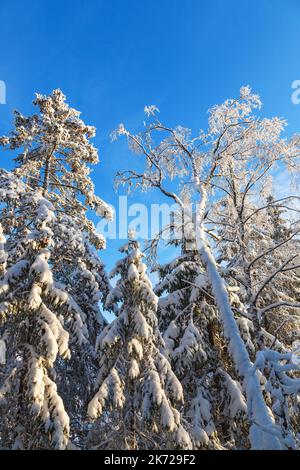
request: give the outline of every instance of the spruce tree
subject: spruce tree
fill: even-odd
[[[119,276],[115,287],[107,298],[107,309],[113,304],[119,305],[119,311],[115,320],[103,330],[98,339],[99,374],[97,381],[97,392],[89,403],[88,414],[93,419],[100,419],[91,434],[90,441],[96,448],[125,449],[191,447],[190,437],[180,422],[180,414],[178,407],[183,400],[182,387],[175,375],[167,358],[162,352],[163,343],[157,322],[157,298],[152,289],[151,283],[146,273],[146,266],[142,261],[143,255],[140,250],[138,242],[131,240],[119,250],[126,256],[118,262],[110,276]]]
[[[226,346],[214,299],[207,276],[197,253],[192,231],[186,227],[180,234],[180,253],[169,263],[156,266],[160,279],[155,288],[155,293],[159,296],[158,309],[159,324],[165,343],[165,350],[173,368],[183,387],[185,401],[183,413],[195,449],[219,449],[244,448],[248,446],[247,433],[247,406]],[[176,244],[176,239],[171,239],[169,243]],[[230,292],[232,303],[234,301]]]

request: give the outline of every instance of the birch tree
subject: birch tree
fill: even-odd
[[[214,215],[208,216],[208,220],[213,221],[215,227],[218,227],[219,239],[217,246],[221,253],[219,260],[227,263],[225,274],[229,283],[236,286],[237,295],[242,303],[240,306],[244,312],[247,305],[248,319],[244,320],[250,322],[253,342],[258,343],[260,347],[272,344],[278,336],[288,347],[299,337],[299,303],[298,299],[299,281],[299,242],[298,238],[299,228],[297,217],[292,219],[282,218],[283,212],[288,210],[298,213],[293,203],[298,197],[289,196],[277,200],[270,195],[260,201],[260,205],[254,203],[251,198],[245,196],[236,179],[235,186],[238,196],[227,195],[214,209]],[[233,203],[244,196],[243,208],[240,212]],[[259,191],[255,194],[258,198]]]

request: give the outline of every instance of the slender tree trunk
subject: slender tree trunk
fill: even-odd
[[[45,195],[48,189],[49,181],[50,162],[50,157],[51,156],[47,157],[45,167],[45,171],[43,185],[43,195]]]
[[[127,434],[125,438],[126,450],[137,450],[136,432],[135,425],[136,425],[135,420],[134,397],[134,384],[132,379],[128,379],[126,388],[129,398],[127,406],[125,407],[124,414],[125,418],[124,419],[124,423]]]
[[[49,154],[48,156],[47,154],[45,165],[45,170],[43,184],[43,193],[44,197],[47,191],[48,191],[49,181],[50,172],[51,166],[51,160],[54,152],[56,148],[56,146],[55,145]]]

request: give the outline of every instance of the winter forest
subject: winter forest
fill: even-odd
[[[114,139],[126,139],[131,155],[132,167],[118,171],[115,183],[131,192],[159,192],[176,207],[171,222],[150,240],[141,243],[131,231],[126,243],[120,246],[119,260],[109,273],[101,260],[101,250],[111,249],[92,221],[91,214],[111,220],[113,216],[109,202],[101,199],[101,187],[94,187],[90,172],[98,162],[98,149],[92,144],[96,128],[84,123],[78,111],[69,106],[64,95],[58,88],[47,96],[36,94],[33,115],[26,116],[16,110],[12,132],[0,138],[1,156],[14,159],[14,169],[0,172],[0,449],[207,449],[220,450],[249,449],[300,449],[300,389],[299,347],[300,333],[300,247],[299,202],[300,136],[287,137],[284,119],[264,117],[260,98],[245,85],[236,96],[210,108],[206,128],[194,134],[182,124],[170,128],[155,105],[145,106],[145,121],[135,133],[122,123],[112,135]],[[278,198],[272,179],[275,171],[287,171],[289,196]],[[176,254],[170,263],[162,263],[160,253],[163,243],[172,245]],[[156,273],[158,282],[152,286],[150,273]],[[108,320],[104,312],[111,312],[112,319]]]

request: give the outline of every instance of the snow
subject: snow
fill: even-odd
[[[144,108],[144,112],[148,117],[151,116],[155,115],[155,113],[159,113],[159,109],[154,105],[148,105],[150,106],[145,106]]]
[[[1,223],[0,224],[0,274],[1,272],[3,273],[6,267],[7,255],[5,252],[5,248],[4,248],[6,241],[6,239],[3,233],[3,231]]]
[[[91,419],[95,419],[100,416],[102,413],[110,392],[112,393],[112,404],[117,408],[123,408],[125,401],[125,397],[123,391],[123,385],[121,381],[118,373],[116,369],[112,368],[107,378],[103,382],[98,391],[88,405],[88,415]]]
[[[202,445],[200,444],[208,445],[209,441],[209,437],[202,427],[195,425],[193,429],[193,438],[195,442],[196,446],[200,447]]]
[[[88,412],[87,410],[88,415],[91,419],[95,419],[99,417],[102,414],[105,403],[108,396],[108,386],[107,382],[108,380],[106,379],[99,389],[98,391],[88,405]]]
[[[188,433],[184,428],[182,425],[179,425],[176,432],[176,439],[178,444],[180,448],[185,449],[192,449],[192,442],[190,437]]]
[[[44,398],[45,389],[44,378],[44,371],[41,359],[37,357],[33,350],[32,346],[30,349],[31,357],[29,361],[29,367],[27,375],[27,379],[29,386],[27,394],[31,402],[31,410],[35,415],[39,415],[42,409]]]
[[[158,406],[160,406],[163,400],[164,394],[164,392],[161,386],[160,378],[158,372],[154,370],[152,370],[149,374],[146,380],[147,394],[147,395],[152,402]],[[147,416],[148,412],[149,411],[145,410]]]
[[[135,338],[133,338],[128,342],[127,349],[129,356],[136,355],[140,361],[143,357],[143,347],[141,343]]]
[[[225,386],[227,390],[230,397],[229,409],[229,413],[231,418],[235,418],[238,413],[239,412],[247,414],[248,411],[246,402],[242,392],[240,384],[235,380],[232,379],[229,374],[224,371],[219,371],[225,380]]]
[[[51,424],[53,428],[51,435],[51,441],[54,447],[54,449],[61,450],[65,449],[67,447],[69,439],[70,424],[70,420],[68,415],[65,410],[62,399],[57,393],[57,389],[56,385],[50,378],[45,375],[44,377],[45,391],[45,399],[50,414]]]
[[[48,324],[44,321],[43,320],[39,320],[39,324],[43,333],[41,336],[41,342],[45,349],[45,357],[50,360],[49,361],[49,366],[51,366],[55,360],[57,356],[58,352],[58,345],[55,337],[52,330]]]
[[[28,305],[30,309],[35,310],[39,308],[42,302],[42,300],[41,296],[42,290],[40,286],[36,284],[33,284],[28,299]]]
[[[117,318],[110,324],[108,328],[104,333],[102,337],[99,337],[98,343],[98,347],[104,348],[106,347],[110,348],[116,343],[120,340],[121,335],[120,334],[120,323]]]
[[[136,309],[134,313],[134,329],[137,335],[143,338],[147,341],[149,338],[151,334],[151,329],[142,313],[141,314],[140,310]]]
[[[206,362],[207,358],[206,352],[203,349],[201,345],[202,339],[198,329],[197,329],[194,324],[191,320],[185,330],[180,342],[179,346],[174,350],[173,355],[173,359],[181,361],[187,361],[195,356],[196,352],[200,359],[204,362]]]
[[[27,269],[29,265],[28,261],[24,259],[17,262],[7,270],[4,277],[2,281],[0,281],[0,293],[4,292],[8,290],[9,290],[9,285],[18,280],[23,274]]]
[[[128,373],[130,378],[133,379],[137,378],[139,376],[140,372],[139,368],[138,363],[135,359],[132,359],[130,363],[129,370],[129,372]]]
[[[241,333],[241,335],[249,351],[253,353],[255,350],[255,348],[251,338],[251,333],[254,330],[252,321],[248,319],[243,317],[239,317],[236,321]]]
[[[5,365],[6,361],[6,344],[4,340],[2,339],[0,339],[0,365]]]
[[[161,375],[164,383],[166,382],[168,385],[168,390],[172,398],[177,402],[183,402],[184,400],[183,392],[183,388],[180,382],[177,377],[173,371],[170,363],[167,359],[163,353],[158,353],[156,359],[156,363],[157,369]]]
[[[215,430],[212,413],[211,412],[212,408],[210,402],[205,398],[204,393],[201,387],[197,389],[197,394],[191,403],[191,407],[190,412],[193,424],[192,435],[196,446],[199,447],[203,444],[207,445],[209,442],[209,437]]]
[[[31,266],[30,272],[35,274],[38,276],[39,282],[43,283],[44,284],[53,284],[53,276],[49,267],[48,262],[50,255],[50,251],[47,249],[43,249],[37,256],[35,260]]]
[[[54,313],[49,310],[44,304],[41,309],[40,316],[41,320],[46,324],[48,328],[46,329],[48,332],[49,343],[48,344],[46,336],[43,337],[46,342],[47,346],[47,350],[50,351],[49,355],[55,358],[58,352],[62,358],[69,359],[70,357],[70,353],[68,345],[69,343],[69,335],[67,331],[65,331],[59,320]],[[52,344],[53,340],[58,344],[56,346]]]
[[[174,414],[172,411],[168,402],[164,397],[162,401],[160,408],[161,418],[161,422],[162,426],[172,432],[173,431],[177,428],[177,425],[175,421]]]
[[[158,298],[153,291],[151,287],[151,283],[150,283],[147,278],[145,282],[142,282],[141,280],[140,287],[140,292],[142,297],[145,302],[153,306],[154,306],[155,309],[158,303]]]
[[[175,345],[175,341],[178,337],[179,335],[180,329],[176,324],[174,320],[172,320],[168,326],[165,332],[163,337],[164,339],[166,352],[169,356],[173,354],[174,347]]]
[[[108,221],[112,221],[114,216],[114,213],[112,207],[107,204],[102,200],[100,198],[96,198],[98,199],[98,202],[95,209],[96,209],[96,215],[102,217],[106,218]]]
[[[202,273],[201,273],[195,278],[194,283],[195,287],[193,287],[190,299],[191,302],[196,302],[199,296],[199,288],[201,291],[206,290],[208,283],[208,281],[207,276]]]
[[[136,266],[134,264],[130,264],[129,268],[128,269],[128,281],[132,281],[139,280],[139,273]]]

